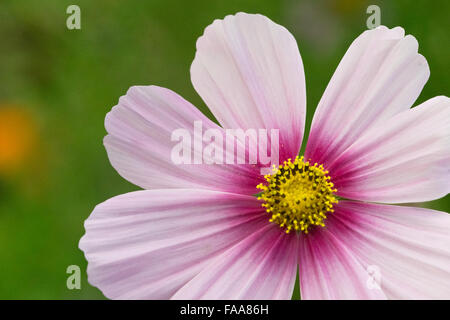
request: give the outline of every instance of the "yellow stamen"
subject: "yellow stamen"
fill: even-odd
[[[312,165],[308,162],[305,162],[303,157],[297,156],[293,163],[290,158],[277,168],[274,167],[272,175],[265,175],[266,183],[261,183],[256,187],[262,191],[258,199],[265,201],[262,205],[270,215],[269,221],[277,224],[284,229],[287,234],[293,230],[307,234],[311,226],[325,226],[324,220],[326,219],[328,214],[333,212],[333,205],[339,202],[334,194],[337,190],[328,175],[328,171],[325,171],[323,166],[316,163]]]

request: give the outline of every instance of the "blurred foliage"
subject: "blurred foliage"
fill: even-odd
[[[427,58],[431,69],[431,76],[417,103],[437,95],[448,95],[449,47],[449,1],[313,1],[229,0],[225,1],[119,0],[1,0],[0,7],[0,108],[13,108],[19,134],[9,130],[11,141],[32,141],[20,144],[21,151],[10,159],[17,159],[17,166],[0,171],[0,299],[90,299],[103,298],[101,292],[87,284],[85,272],[86,262],[77,244],[84,231],[83,223],[97,203],[116,195],[138,189],[119,176],[109,164],[102,142],[105,131],[103,125],[105,115],[131,85],[155,84],[170,88],[196,105],[207,115],[211,115],[190,83],[189,68],[195,53],[195,41],[213,20],[240,11],[263,14],[288,28],[297,39],[305,66],[308,101],[308,122],[330,78],[346,49],[353,39],[366,29],[366,9],[369,4],[378,4],[381,8],[381,23],[391,27],[399,25],[418,39],[421,53]],[[66,289],[66,267],[74,263],[83,269],[82,290]],[[66,9],[72,3],[81,7],[82,30],[66,29]],[[448,197],[424,205],[435,209],[449,211],[450,201]],[[23,140],[23,134],[33,136],[28,140]]]

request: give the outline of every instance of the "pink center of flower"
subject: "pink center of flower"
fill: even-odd
[[[337,197],[333,194],[337,191],[323,167],[323,166],[316,163],[312,165],[308,162],[304,162],[302,157],[297,156],[292,163],[290,158],[277,168],[275,166],[271,175],[265,175],[266,183],[258,184],[257,188],[262,190],[257,199],[265,201],[262,205],[271,216],[269,221],[277,224],[288,233],[293,230],[307,234],[308,230],[311,226],[325,226],[324,221],[329,213],[333,212],[333,204],[338,203]]]

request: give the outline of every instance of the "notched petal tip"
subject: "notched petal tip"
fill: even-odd
[[[390,29],[384,26],[365,31],[353,41],[340,63],[326,89],[316,110],[313,120],[307,148],[305,153],[307,157],[330,167],[335,160],[365,132],[375,125],[382,123],[397,114],[410,108],[416,100],[430,75],[430,69],[425,57],[418,53],[419,44],[416,38],[411,35],[405,35],[404,28],[398,27]]]
[[[260,14],[240,13],[229,15],[221,20],[216,20],[206,28],[203,34],[196,42],[197,51],[190,69],[191,79],[193,86],[223,128],[280,129],[280,145],[284,150],[280,150],[280,160],[285,160],[298,154],[303,136],[306,104],[306,95],[303,65],[296,40],[288,30]]]

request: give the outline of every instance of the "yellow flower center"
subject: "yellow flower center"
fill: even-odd
[[[333,204],[338,203],[337,197],[333,194],[338,190],[334,186],[322,165],[314,164],[313,165],[308,162],[304,162],[303,157],[296,157],[293,163],[290,158],[277,168],[274,166],[272,175],[265,175],[266,183],[261,183],[256,187],[262,191],[257,198],[265,201],[262,205],[271,216],[269,221],[277,224],[288,233],[293,230],[307,234],[310,226],[325,226],[324,221],[329,213],[333,212]]]

